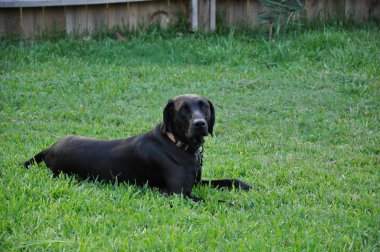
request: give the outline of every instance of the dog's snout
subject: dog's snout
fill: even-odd
[[[206,125],[206,121],[203,119],[196,119],[193,124],[195,128],[204,128]]]

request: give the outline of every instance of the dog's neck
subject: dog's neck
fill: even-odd
[[[195,152],[202,146],[201,144],[193,145],[188,144],[184,142],[183,142],[172,133],[167,131],[168,132],[165,132],[166,135],[177,147],[182,149],[188,152]]]
[[[189,149],[189,145],[181,141],[177,138],[175,137],[173,133],[169,132],[166,132],[167,137],[179,148],[181,148],[186,151]]]

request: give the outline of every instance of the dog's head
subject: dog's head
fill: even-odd
[[[199,95],[188,94],[184,95],[178,96],[171,100],[169,100],[163,112],[164,130],[173,134],[182,141],[192,145],[204,144],[204,137],[209,134],[213,135],[213,130],[215,119],[215,113],[213,105],[210,101]]]

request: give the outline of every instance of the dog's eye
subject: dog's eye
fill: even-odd
[[[208,108],[208,106],[204,104],[200,107],[204,110],[207,110]]]
[[[187,107],[183,106],[181,107],[180,107],[179,111],[183,112],[187,112],[188,111]]]

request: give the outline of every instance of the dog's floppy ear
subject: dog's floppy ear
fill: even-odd
[[[211,136],[213,136],[213,131],[215,120],[215,112],[214,107],[211,101],[208,100],[208,101],[210,108],[210,113],[211,113],[208,124],[208,131]]]
[[[171,132],[171,117],[174,107],[174,102],[173,100],[169,100],[166,106],[163,111],[163,121],[164,125],[163,130],[164,131],[163,133],[167,132]]]

